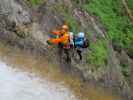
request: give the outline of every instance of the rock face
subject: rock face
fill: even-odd
[[[28,11],[21,6],[20,4],[13,0],[0,0],[1,13],[6,14],[8,15],[8,19],[11,21],[16,23],[17,24],[23,24],[26,23],[24,24],[29,23],[31,22],[31,17]]]
[[[46,42],[48,35],[49,32],[56,27],[57,29],[59,25],[62,25],[65,21],[63,14],[59,12],[61,11],[60,5],[63,7],[67,7],[67,9],[72,15],[75,20],[79,23],[81,31],[85,30],[94,33],[99,36],[103,39],[106,39],[106,31],[103,26],[103,25],[99,23],[97,17],[93,16],[86,12],[74,6],[73,1],[71,0],[48,0],[43,4],[35,9],[28,8],[28,6],[25,6],[20,3],[25,3],[24,1],[16,0],[0,0],[0,19],[4,19],[0,21],[0,41],[7,43],[13,46],[17,46],[22,49],[29,50],[33,51],[33,50],[38,52],[42,55],[43,54],[46,56],[55,56],[55,58],[59,58],[52,52],[57,52],[55,51],[51,52],[47,50]],[[133,87],[132,85],[129,86],[125,79],[121,73],[121,71],[119,68],[120,63],[122,60],[118,57],[117,57],[115,52],[111,46],[110,48],[110,43],[108,43],[107,46],[110,50],[109,52],[108,50],[108,63],[107,67],[98,71],[94,73],[92,73],[88,64],[87,65],[85,60],[82,64],[75,64],[75,62],[69,63],[61,63],[61,66],[67,67],[70,66],[73,73],[80,73],[80,76],[86,81],[91,81],[97,84],[99,84],[105,87],[108,87],[118,91],[120,93],[126,97],[126,99],[124,100],[133,100],[131,92],[132,91],[130,87]],[[130,68],[131,70],[129,74],[130,74],[130,76],[128,80],[133,80],[132,77],[133,70],[132,65],[132,61],[129,61]],[[88,1],[84,0],[80,2],[81,4],[86,2]],[[132,84],[132,81],[129,81],[129,83]],[[52,58],[48,57],[48,60]]]
[[[22,6],[18,0],[0,0],[0,18],[4,20],[0,20],[0,40],[3,42],[8,43],[13,46],[17,46],[22,49],[25,49],[36,50],[44,54],[45,48],[44,49],[43,44],[37,37],[39,37],[37,33],[35,37],[32,33],[31,29],[35,27],[32,24],[32,18],[30,13],[30,9],[27,8],[29,7]],[[34,29],[36,30],[35,32],[39,31],[39,29]],[[36,49],[37,48],[39,49]]]

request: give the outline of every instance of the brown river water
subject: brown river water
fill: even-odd
[[[61,72],[60,68],[52,64],[43,57],[38,57],[22,51],[2,45],[0,45],[0,100],[121,100],[119,96],[117,96],[110,92],[104,89],[90,85],[89,84],[85,85],[81,82],[79,78],[65,73],[65,74]]]

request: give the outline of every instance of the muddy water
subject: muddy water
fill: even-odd
[[[52,64],[48,61],[42,57],[40,57],[34,56],[28,53],[8,47],[3,46],[5,45],[0,45],[0,100],[121,100],[119,97],[109,92],[97,87],[93,87],[92,85],[84,85],[77,77],[66,74],[63,74],[58,67]]]

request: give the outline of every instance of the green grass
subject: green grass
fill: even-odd
[[[47,0],[29,0],[29,3],[33,6],[37,6],[45,2]]]
[[[101,21],[105,26],[107,29],[108,35],[113,42],[117,42],[117,43],[121,48],[126,49],[131,55],[133,52],[133,45],[132,47],[133,41],[133,23],[129,21],[128,16],[125,14],[121,0],[90,0],[92,1],[88,4],[85,4],[81,7],[85,10],[92,13],[93,14],[100,17]],[[131,5],[133,8],[133,3]],[[129,1],[132,2],[133,2],[132,0]]]
[[[89,64],[93,64],[91,65],[95,66],[96,69],[102,66],[105,66],[107,62],[107,52],[106,41],[104,40],[99,40],[101,39],[97,40],[96,42],[92,42],[90,45],[91,54],[90,52],[88,55],[88,59],[87,59]]]
[[[101,21],[106,28],[107,30],[108,36],[113,43],[116,44],[117,44],[117,46],[127,51],[128,54],[133,56],[133,22],[130,21],[128,16],[126,14],[123,7],[121,0],[91,0],[90,3],[88,3],[81,5],[82,9],[83,9],[89,12],[90,13],[95,15],[99,17]],[[107,62],[107,54],[106,41],[98,39],[99,40],[95,43],[91,43],[91,44],[90,48],[92,52],[88,54],[88,63],[93,64],[91,65],[97,66],[94,68],[99,68],[100,66],[104,66]],[[128,66],[126,65],[121,65],[121,69],[124,76],[127,77],[128,75]],[[128,4],[130,8],[133,12],[133,0],[128,0]]]
[[[122,64],[120,65],[122,70],[121,70],[123,75],[126,77],[128,77],[128,71],[129,73],[128,66],[127,64]]]
[[[133,15],[133,0],[128,0],[128,4],[130,9],[131,9]]]

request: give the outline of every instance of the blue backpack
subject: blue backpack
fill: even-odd
[[[79,37],[75,37],[74,41],[75,47],[77,47],[82,48],[84,44],[84,38]]]
[[[85,38],[85,33],[83,32],[79,32],[77,36],[75,36],[74,41],[75,47],[81,48],[85,48],[89,47],[89,43],[90,44],[88,39]]]

